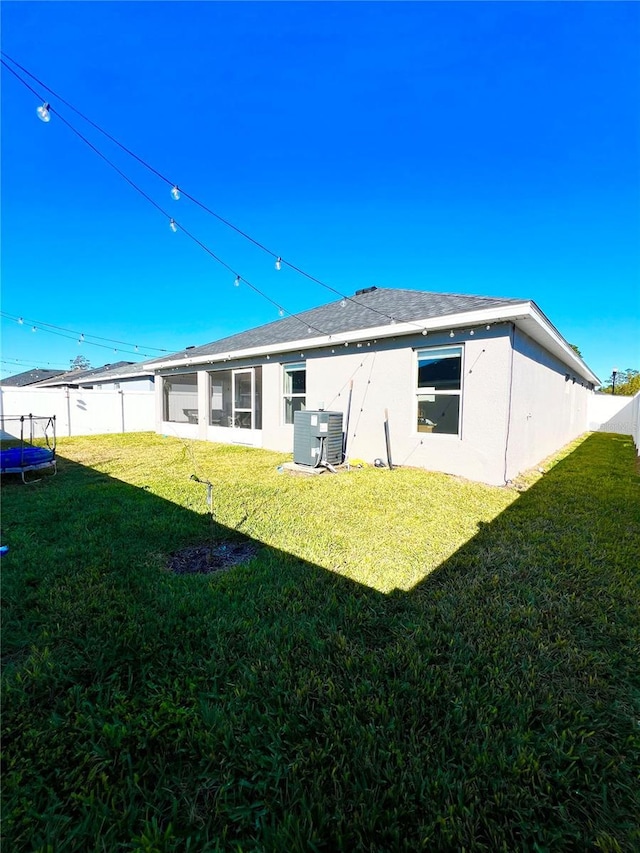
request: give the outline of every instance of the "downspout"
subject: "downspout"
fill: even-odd
[[[512,410],[513,379],[514,359],[515,325],[510,322],[510,333],[509,337],[510,343],[510,359],[509,382],[508,405],[507,423],[506,428],[504,462],[504,483],[507,484],[508,480],[507,476],[508,470],[508,458],[510,435],[511,430]]]

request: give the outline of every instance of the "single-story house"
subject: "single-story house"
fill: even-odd
[[[67,371],[37,383],[37,388],[50,388],[61,387],[111,391],[118,390],[129,392],[152,391],[154,387],[154,371],[147,366],[149,362],[137,362],[120,361],[106,364],[101,367]]]
[[[393,463],[449,473],[492,484],[504,484],[587,430],[587,399],[600,381],[533,301],[390,289],[368,288],[343,299],[201,346],[194,347],[155,361],[157,431],[182,437],[256,446],[286,452],[293,451],[294,412],[302,409],[340,411],[344,417],[347,457],[367,460],[386,459],[385,418],[387,412]]]

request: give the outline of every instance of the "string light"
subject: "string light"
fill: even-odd
[[[177,202],[180,198],[180,193],[179,189],[177,185],[174,185],[170,192],[171,197]]]
[[[241,282],[241,279],[239,275],[235,277],[234,284],[237,287],[239,287]]]
[[[50,109],[50,104],[45,102],[41,105],[37,107],[36,111],[38,116],[43,123],[47,123],[51,120]]]
[[[279,316],[283,317],[285,313],[284,310],[285,309],[279,308]]]
[[[474,336],[475,333],[474,330],[470,330],[469,334],[470,336]]]
[[[346,307],[346,305],[347,303],[345,298],[344,298],[340,301],[340,305],[342,308]]]
[[[449,336],[450,338],[454,338],[455,335],[453,330],[451,330]]]
[[[422,330],[422,334],[423,336],[427,336],[428,332],[426,328]]]
[[[5,62],[5,58],[31,78],[57,99],[142,165],[171,186],[171,194],[174,199],[180,198],[180,190],[175,184],[159,172],[59,95],[5,52],[1,51],[3,58],[1,62],[18,80],[36,96],[41,97],[32,86]],[[117,171],[121,177],[125,180],[159,210],[159,206],[131,180],[94,145],[61,116],[55,113],[65,124],[96,153]],[[269,249],[193,197],[183,191],[184,195],[208,213],[272,256],[276,254]],[[341,293],[288,261],[287,264],[290,268],[340,297]],[[389,314],[374,307],[343,296],[339,303],[344,307],[347,299],[381,317],[389,319]],[[179,226],[181,231],[189,236],[224,266],[228,266],[202,243],[187,231],[183,226]],[[49,112],[50,106],[46,101],[38,110],[38,114],[45,122],[50,119]],[[274,304],[270,298],[245,280],[246,285]],[[282,256],[277,256],[275,264],[276,271],[281,269],[283,261]],[[174,233],[179,229],[174,220],[170,220],[170,227]],[[303,322],[295,313],[290,316]],[[408,320],[404,322],[420,327]]]
[[[172,218],[171,217],[169,224],[169,226],[173,233],[177,233],[177,225],[174,219]]]
[[[96,340],[87,340],[85,333],[81,333],[76,330],[69,329],[41,321],[30,319],[27,321],[33,324],[32,331],[38,330],[70,339],[79,342],[85,342],[89,345],[109,349],[111,349],[113,344],[120,344],[126,347],[133,347],[134,345],[128,342],[89,334],[88,337]],[[16,321],[22,325],[27,322],[24,317],[19,317],[0,311],[0,316],[11,321]],[[148,347],[147,349],[154,350],[161,353],[168,353],[171,351],[166,348]],[[143,355],[151,357],[149,353],[142,353]],[[103,341],[107,343],[97,343],[97,341]],[[134,350],[138,351],[138,346],[136,345]],[[130,350],[123,350],[123,352],[130,352]]]
[[[31,329],[32,333],[35,333],[37,330],[37,328],[34,324]]]

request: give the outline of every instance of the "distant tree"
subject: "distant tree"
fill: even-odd
[[[578,356],[582,358],[583,357],[581,352],[577,345],[573,344],[569,344],[572,349],[576,352]]]
[[[87,370],[91,368],[91,365],[89,359],[83,355],[79,355],[74,358],[70,360],[70,370]]]
[[[616,375],[615,388],[615,394],[622,396],[632,396],[640,391],[640,371],[632,369],[628,369],[625,371],[618,371]],[[604,387],[602,389],[603,393],[613,394],[613,373],[607,380]]]

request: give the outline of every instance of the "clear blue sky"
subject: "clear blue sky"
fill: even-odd
[[[343,293],[372,285],[533,299],[604,381],[612,369],[640,368],[640,77],[637,48],[640,31],[640,7],[634,3],[411,3],[5,2],[2,6],[2,49],[160,172],[280,255]],[[2,310],[9,314],[138,345],[175,351],[278,318],[273,306],[232,277],[130,187],[55,116],[46,126],[36,118],[38,99],[2,69]],[[167,187],[51,97],[49,101],[158,203],[243,276],[292,312],[333,300],[332,294],[286,268],[276,273],[272,259],[184,199],[172,201]],[[97,348],[2,319],[2,376],[22,370],[7,359],[64,367],[80,352],[96,365],[139,356]]]

